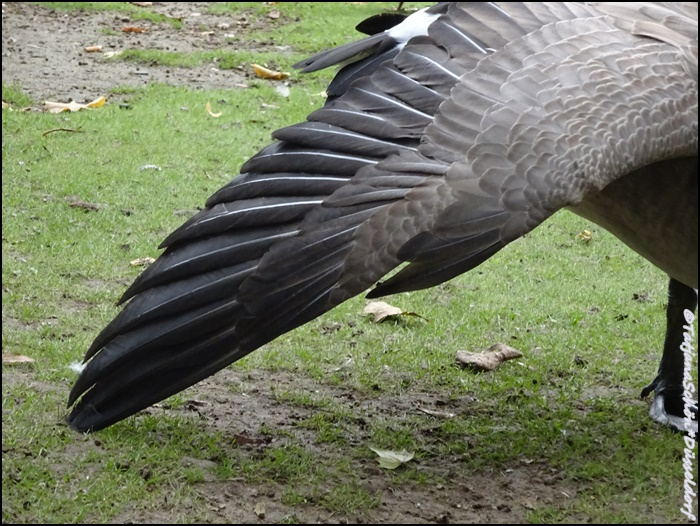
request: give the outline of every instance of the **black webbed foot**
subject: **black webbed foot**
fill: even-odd
[[[695,345],[696,337],[692,321],[697,304],[697,291],[671,278],[669,285],[669,299],[667,311],[667,329],[663,353],[658,373],[654,380],[642,390],[641,397],[645,398],[653,392],[654,399],[650,409],[650,416],[657,422],[682,432],[698,433],[698,404],[689,391],[683,388],[686,360],[691,360],[695,355]],[[691,368],[692,363],[688,362]]]

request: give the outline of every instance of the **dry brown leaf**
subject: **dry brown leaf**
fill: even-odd
[[[102,96],[87,104],[81,104],[73,101],[69,103],[62,103],[50,101],[45,101],[44,104],[45,110],[51,113],[59,113],[67,111],[73,112],[85,109],[92,109],[102,107],[106,100],[104,96]]]
[[[374,323],[380,323],[388,317],[395,316],[413,316],[426,319],[416,313],[403,311],[402,309],[393,306],[385,302],[377,301],[379,302],[371,302],[366,305],[363,311],[363,315],[374,315]]]
[[[17,353],[12,352],[8,353],[2,352],[2,363],[27,363],[34,362],[34,359],[27,356],[21,355]]]
[[[482,372],[486,372],[494,370],[504,362],[513,359],[523,357],[522,353],[513,348],[500,343],[491,346],[487,351],[479,353],[474,353],[466,351],[457,351],[455,359],[460,367]]]
[[[253,69],[255,75],[261,78],[271,80],[283,80],[289,78],[290,74],[287,72],[280,72],[274,71],[259,65],[251,63],[250,65]]]
[[[215,118],[221,117],[220,116],[224,113],[213,113],[211,109],[211,105],[210,102],[207,102],[205,106],[207,111],[209,115]]]
[[[374,315],[374,322],[378,323],[390,316],[400,315],[403,313],[402,309],[390,305],[384,302],[371,302],[364,307],[363,314],[368,315]]]
[[[147,29],[141,27],[133,26],[125,26],[122,28],[122,32],[129,33],[142,33],[147,32]]]
[[[98,211],[100,207],[98,204],[86,202],[80,200],[76,200],[69,203],[69,206],[75,208],[81,208],[90,211]]]

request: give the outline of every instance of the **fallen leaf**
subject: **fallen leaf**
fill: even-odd
[[[256,76],[266,79],[271,80],[283,80],[289,78],[290,74],[287,72],[280,72],[274,71],[259,65],[251,63],[251,65]]]
[[[376,453],[379,457],[377,460],[382,468],[389,469],[395,469],[402,464],[408,462],[414,457],[414,453],[407,452],[406,450],[397,451],[385,450],[380,449],[369,446],[370,449]]]
[[[451,419],[449,418],[454,418],[456,415],[453,413],[438,411],[431,410],[422,408],[418,408],[418,410],[426,414],[440,418]]]
[[[378,323],[390,316],[402,315],[403,310],[397,307],[392,306],[384,302],[371,302],[364,307],[363,314],[368,315],[373,315],[375,323]]]
[[[254,506],[254,511],[258,518],[261,519],[265,518],[266,508],[264,503],[263,502],[259,502]]]
[[[92,109],[102,107],[106,100],[104,96],[102,96],[87,104],[81,104],[73,101],[69,103],[62,103],[50,101],[44,101],[45,110],[51,113],[59,113],[67,111],[75,112],[84,109]]]
[[[494,370],[504,362],[513,359],[523,357],[522,353],[513,348],[500,343],[491,346],[487,351],[479,353],[474,353],[466,351],[457,351],[455,359],[460,367],[482,372],[486,372]]]
[[[143,258],[138,258],[129,262],[133,266],[148,266],[154,262],[155,262],[155,259],[151,257],[141,257]]]
[[[17,353],[12,352],[8,353],[2,352],[2,363],[25,363],[34,362],[34,359],[27,356],[21,355]]]
[[[102,96],[87,104],[87,107],[91,109],[98,108],[104,106],[106,99],[104,96]]]
[[[79,201],[73,201],[69,203],[69,206],[73,208],[80,208],[91,211],[98,211],[100,207],[97,204],[93,203],[86,202],[78,200]]]
[[[399,308],[380,301],[381,302],[371,302],[366,305],[363,311],[363,315],[374,315],[374,323],[379,323],[391,316],[413,316],[426,319],[416,313],[412,312],[406,312]]]
[[[142,33],[147,32],[147,29],[135,26],[125,26],[122,28],[122,32],[129,33]]]
[[[213,113],[211,109],[211,105],[210,102],[207,102],[205,106],[206,110],[210,116],[216,118],[220,117],[223,113]]]
[[[587,230],[585,230],[578,234],[579,239],[580,239],[585,242],[590,242],[593,238],[591,232]]]

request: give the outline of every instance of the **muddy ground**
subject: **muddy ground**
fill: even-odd
[[[7,84],[16,83],[38,103],[47,100],[89,102],[116,86],[141,86],[155,82],[206,89],[213,88],[226,89],[243,80],[242,74],[236,70],[221,70],[210,65],[192,68],[168,68],[106,59],[102,53],[127,49],[145,49],[184,52],[224,49],[241,45],[241,41],[232,42],[230,35],[241,35],[252,30],[264,29],[264,23],[277,23],[262,17],[242,14],[236,18],[208,14],[204,3],[167,2],[157,3],[149,9],[183,21],[183,29],[176,30],[164,23],[156,25],[144,20],[133,21],[122,13],[111,11],[73,11],[69,14],[26,3],[2,3],[2,79]],[[268,42],[246,41],[246,49],[265,49]],[[123,27],[138,27],[148,30],[142,33],[123,33]],[[101,46],[103,52],[93,53],[85,52],[84,47]]]
[[[2,4],[2,82],[18,85],[39,104],[44,100],[85,102],[105,93],[114,86],[141,86],[154,81],[203,89],[229,87],[243,80],[242,73],[235,70],[219,70],[209,65],[191,69],[162,67],[106,60],[99,54],[84,53],[84,46],[101,45],[104,51],[137,48],[185,51],[219,49],[228,45],[226,34],[265,27],[266,19],[242,15],[237,19],[209,15],[202,3],[158,3],[152,9],[183,20],[184,28],[177,31],[161,23],[156,31],[138,34],[123,34],[118,29],[133,22],[126,16],[112,12],[73,12],[69,15],[37,5],[7,2]],[[334,515],[313,502],[288,507],[280,502],[282,488],[273,486],[258,487],[240,480],[221,480],[209,473],[214,463],[195,459],[182,459],[199,465],[207,474],[197,488],[208,508],[204,514],[214,521],[237,523],[270,523],[293,519],[301,523],[466,523],[471,522],[522,523],[530,511],[546,504],[562,505],[577,495],[577,488],[563,481],[564,477],[549,466],[535,462],[515,464],[508,469],[496,468],[465,477],[451,471],[456,459],[432,459],[420,463],[425,472],[444,476],[451,484],[431,487],[406,484],[393,485],[390,478],[372,462],[358,464],[359,476],[367,490],[381,497],[380,507],[355,516]],[[242,430],[259,429],[262,423],[304,439],[304,431],[294,424],[312,410],[279,403],[270,387],[276,384],[279,390],[308,388],[355,408],[360,407],[380,418],[414,412],[418,406],[435,407],[440,401],[424,394],[385,398],[370,401],[355,399],[352,390],[320,384],[279,372],[274,378],[268,373],[252,392],[232,393],[229,385],[252,383],[238,372],[226,370],[190,390],[193,403],[182,406],[178,411],[194,411],[202,417],[203,425],[223,430],[233,437]],[[124,510],[113,519],[118,523],[172,523],[188,511],[163,502],[147,510],[137,507]],[[66,451],[64,461],[69,464],[85,452],[80,446]],[[320,456],[332,454],[309,438],[307,442]],[[254,506],[263,501],[266,511],[264,519],[255,515]],[[85,448],[100,451],[93,439],[85,439]],[[440,410],[460,412],[460,408],[442,405]],[[363,442],[362,431],[359,426],[354,441]],[[265,47],[264,41],[250,44]],[[138,25],[148,27],[149,23],[139,21]],[[149,411],[169,411],[165,407]],[[202,506],[200,501],[187,506]],[[32,381],[27,378],[13,381]]]

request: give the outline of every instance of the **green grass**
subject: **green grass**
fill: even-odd
[[[2,85],[2,101],[10,105],[20,108],[30,106],[32,103],[32,99],[24,93],[23,93],[20,85],[8,85],[3,82]]]
[[[328,78],[327,74],[299,78],[284,101],[270,84],[255,81],[248,89],[205,91],[152,85],[142,90],[115,86],[113,92],[129,96],[131,111],[109,104],[98,110],[56,115],[3,111],[3,351],[31,356],[33,364],[3,366],[3,523],[111,522],[134,510],[177,509],[180,522],[215,521],[199,488],[211,476],[219,483],[242,478],[248,485],[283,487],[274,498],[301,513],[313,506],[335,516],[360,516],[369,521],[380,507],[383,495],[364,484],[364,475],[397,487],[429,490],[531,462],[559,473],[578,493],[565,504],[542,504],[527,514],[530,522],[680,522],[682,438],[648,421],[647,406],[636,397],[656,372],[664,329],[666,277],[601,229],[571,214],[561,213],[472,272],[434,289],[388,298],[388,302],[423,316],[375,324],[361,314],[365,301],[359,297],[275,341],[234,366],[247,380],[230,388],[227,394],[269,398],[293,423],[262,420],[252,433],[272,440],[264,446],[237,447],[232,438],[244,431],[233,417],[223,430],[210,420],[181,415],[192,396],[186,392],[167,401],[170,411],[153,410],[90,436],[76,435],[63,423],[67,394],[76,375],[67,366],[81,358],[92,340],[119,310],[113,304],[139,272],[129,261],[158,254],[159,242],[236,173],[241,164],[268,142],[272,130],[301,120],[322,102],[318,95]],[[233,61],[268,61],[285,67],[304,54],[351,38],[353,23],[376,11],[375,5],[347,5],[333,26],[322,22],[332,18],[318,6],[280,3],[280,30],[264,38],[293,46],[291,51],[226,55]],[[452,367],[456,350],[481,350],[498,341],[512,345],[525,355],[490,374],[474,374]],[[415,451],[415,460],[391,473],[378,472],[371,447]],[[20,86],[3,86],[3,99],[18,108],[30,103]],[[197,64],[223,55],[202,53],[171,58]],[[69,206],[72,197],[100,206],[97,212]],[[455,414],[452,418],[438,418],[419,412],[417,407]],[[224,115],[213,120],[203,108],[208,101]],[[185,457],[214,464],[212,469],[186,464]],[[584,228],[594,233],[589,244],[577,239]],[[165,65],[165,53],[141,57]],[[296,378],[277,388],[270,379]],[[81,131],[45,134],[56,127]],[[251,2],[240,9],[271,9]],[[633,294],[649,295],[649,302],[634,301]],[[102,2],[78,7],[104,9]],[[300,522],[293,512],[283,522]],[[132,9],[116,2],[109,8]],[[211,9],[234,9],[217,3]]]
[[[210,63],[215,63],[217,68],[224,70],[241,67],[248,68],[250,63],[256,61],[263,63],[269,63],[271,68],[287,70],[291,69],[292,64],[298,61],[302,56],[288,56],[278,53],[259,53],[247,51],[225,51],[221,50],[186,53],[182,52],[170,52],[158,50],[145,50],[135,49],[126,51],[110,60],[122,60],[146,64],[151,66],[178,67],[190,68]]]
[[[155,24],[166,23],[176,29],[180,29],[183,25],[181,20],[154,12],[146,8],[139,7],[127,2],[43,2],[44,7],[51,8],[61,12],[88,11],[113,11],[127,15],[134,21],[146,21]]]

